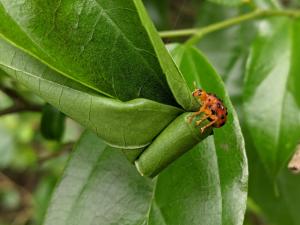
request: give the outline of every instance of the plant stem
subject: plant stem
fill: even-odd
[[[284,16],[289,17],[296,18],[300,17],[300,10],[264,10],[258,9],[256,10],[251,12],[237,17],[231,18],[227,20],[217,23],[208,26],[203,28],[197,28],[178,30],[170,31],[166,31],[160,32],[160,36],[163,38],[173,38],[191,35],[194,35],[186,41],[186,44],[190,45],[195,44],[204,36],[207,34],[226,28],[239,24],[243,22],[259,18],[262,18],[276,16]]]
[[[43,155],[39,156],[38,163],[38,164],[42,164],[47,161],[58,157],[63,155],[66,154],[70,153],[74,145],[74,143],[73,142],[70,142],[63,144],[62,148],[58,151],[45,155]]]
[[[2,86],[0,84],[0,90],[13,100],[13,104],[11,107],[1,110],[0,111],[0,116],[2,116],[15,113],[31,111],[34,112],[41,112],[42,110],[42,106],[40,105],[34,104],[28,101],[13,90]]]

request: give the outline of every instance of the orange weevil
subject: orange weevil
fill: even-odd
[[[190,116],[189,121],[191,123],[194,117],[202,113],[204,113],[204,114],[200,120],[196,121],[196,126],[199,126],[204,120],[208,119],[210,122],[206,125],[201,128],[201,133],[203,133],[208,127],[212,126],[217,128],[221,127],[226,123],[227,117],[228,112],[221,99],[218,98],[215,94],[209,93],[201,89],[197,88],[195,88],[195,89],[192,94],[192,95],[198,99],[201,104],[200,110],[194,113]]]

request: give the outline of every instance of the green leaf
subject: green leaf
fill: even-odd
[[[48,104],[44,104],[46,105],[43,108],[43,112],[41,122],[41,132],[43,136],[47,139],[51,140],[60,141],[63,135],[65,127],[65,115],[58,110],[54,107]]]
[[[83,0],[69,0],[65,1],[57,0],[24,1],[20,0],[13,1],[7,0],[0,0],[0,36],[46,64],[63,75],[108,96],[113,96],[123,101],[131,100],[137,98],[146,98],[167,104],[176,105],[166,82],[164,73],[159,65],[156,55],[149,37],[144,28],[137,12],[136,7],[132,0],[123,0],[105,1],[93,0],[87,2]]]
[[[185,81],[182,75],[174,63],[171,57],[163,43],[151,20],[147,14],[145,8],[140,0],[133,0],[134,4],[135,4],[137,9],[143,25],[145,28],[149,36],[154,48],[161,66],[165,72],[166,78],[169,86],[178,104],[179,104],[187,111],[191,111],[195,110],[198,105],[194,98],[192,98],[190,94],[192,90],[187,86]]]
[[[140,148],[148,145],[157,134],[179,114],[182,112],[180,109],[145,99],[137,99],[126,102],[122,102],[117,100],[101,96],[93,91],[59,74],[23,52],[0,39],[0,52],[5,53],[0,55],[0,68],[7,72],[8,74],[64,113],[83,125],[93,130],[104,140],[111,145],[121,148],[130,149]]]
[[[218,167],[214,169],[217,170],[220,178],[222,201],[222,224],[242,224],[246,205],[247,193],[247,182],[248,178],[247,161],[245,151],[244,141],[237,116],[221,79],[216,73],[205,57],[195,48],[179,45],[178,47],[173,49],[171,52],[175,60],[182,72],[189,86],[192,87],[195,80],[197,85],[207,91],[214,93],[223,100],[228,109],[228,119],[226,125],[223,127],[218,129],[214,129],[214,134],[212,139],[207,147],[215,154],[218,162]],[[190,223],[181,223],[185,225]]]
[[[230,6],[237,6],[247,2],[247,0],[208,0],[208,1],[219,4]]]
[[[94,134],[90,132],[85,132],[77,144],[65,171],[63,177],[52,198],[45,220],[44,225],[79,225],[83,224],[88,225],[96,224],[135,225],[141,224],[147,214],[149,202],[151,201],[152,190],[152,183],[148,180],[140,176],[135,169],[125,158],[120,151],[106,145]]]
[[[300,66],[299,62],[300,56],[300,33],[298,32],[300,28],[300,20],[296,21],[288,19],[280,18],[280,19],[262,23],[261,26],[260,34],[252,46],[252,51],[248,62],[244,96],[244,108],[247,126],[259,156],[270,176],[275,177],[283,166],[285,165],[295,149],[295,147],[300,139],[300,94],[299,90],[300,84]]]

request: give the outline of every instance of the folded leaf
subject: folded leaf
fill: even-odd
[[[93,91],[59,74],[30,56],[0,39],[0,52],[5,54],[0,54],[0,68],[7,72],[11,76],[64,113],[88,128],[93,130],[104,140],[108,143],[119,148],[130,149],[140,148],[149,144],[155,136],[179,114],[182,112],[180,109],[145,99],[137,99],[126,102],[122,102],[117,100],[101,96]]]
[[[159,64],[149,36],[142,24],[133,1],[129,0],[102,1],[98,0],[87,1],[83,0],[69,0],[65,1],[55,0],[38,1],[8,0],[0,0],[0,36],[35,57],[63,75],[108,96],[112,96],[123,101],[131,100],[137,98],[145,98],[172,105],[176,104],[167,84],[164,74]]]
[[[252,47],[252,51],[248,62],[247,71],[245,82],[244,103],[244,107],[246,123],[259,156],[270,176],[274,178],[287,162],[300,139],[300,94],[299,90],[300,84],[300,66],[299,62],[300,56],[300,38],[298,30],[300,29],[300,20],[296,21],[284,18],[263,23],[260,30],[260,34],[257,38]]]
[[[135,164],[137,168],[141,175],[150,177],[154,177],[158,174],[170,164],[176,160],[185,153],[211,134],[212,134],[212,127],[208,128],[204,133],[201,133],[200,129],[192,123],[190,123],[189,119],[192,113],[184,113],[179,116],[167,126],[151,144],[140,156],[136,161]]]

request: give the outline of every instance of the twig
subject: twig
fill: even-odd
[[[4,87],[0,85],[0,91],[1,91],[13,100],[13,104],[12,106],[2,110],[0,110],[0,116],[6,115],[9,114],[23,112],[27,111],[36,112],[41,112],[42,110],[42,106],[40,105],[34,104],[30,102],[21,96],[15,91],[6,87]]]
[[[282,16],[294,18],[299,18],[300,16],[300,10],[264,10],[258,9],[256,10],[246,14],[225,20],[221,22],[206,26],[207,27],[201,28],[195,28],[178,30],[164,31],[160,32],[160,36],[163,38],[173,38],[192,35],[193,36],[189,39],[188,39],[186,43],[190,45],[197,43],[202,37],[210,33],[223,29],[254,19],[270,17],[278,16]]]
[[[74,143],[72,142],[68,142],[70,143],[65,143],[60,150],[53,153],[47,154],[48,155],[43,155],[39,157],[38,164],[42,164],[47,161],[54,158],[58,157],[64,154],[69,153],[72,149],[74,145]]]

